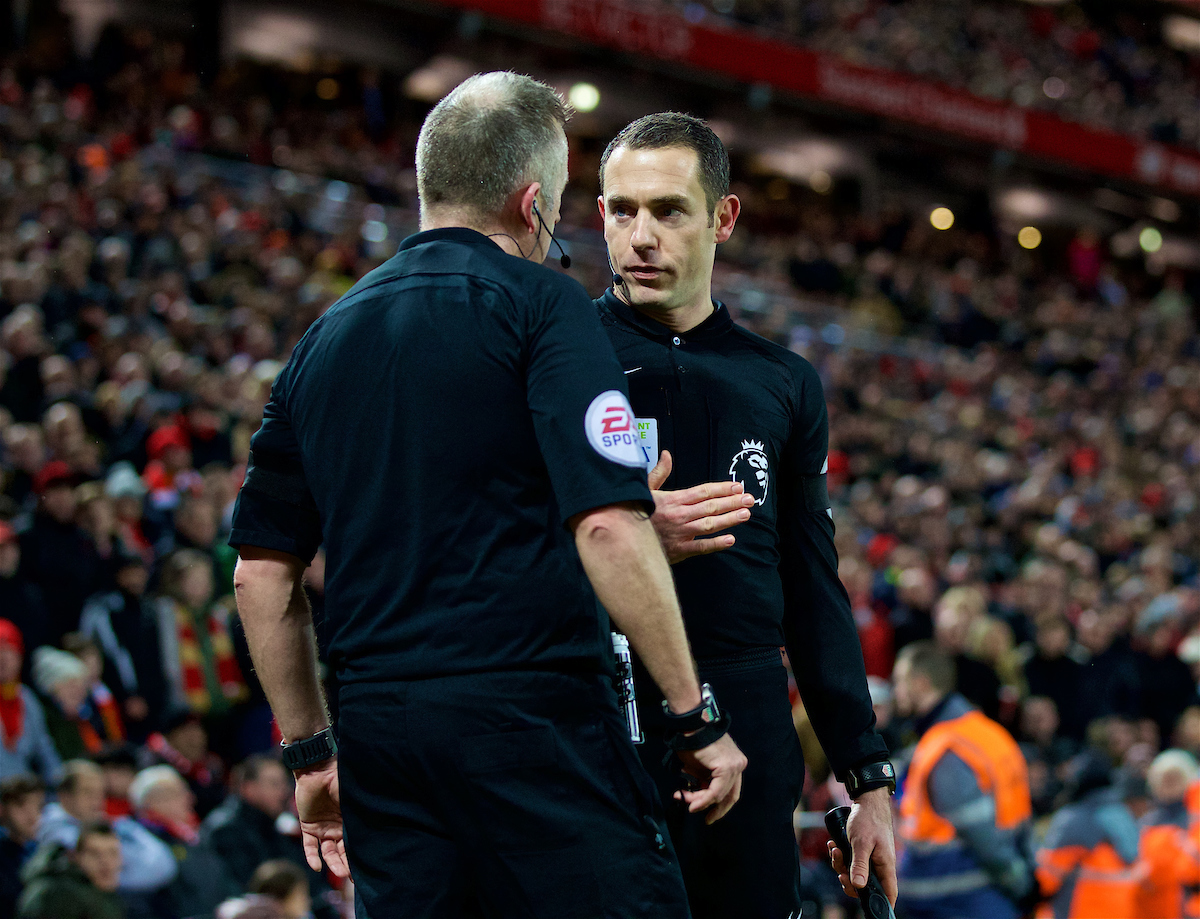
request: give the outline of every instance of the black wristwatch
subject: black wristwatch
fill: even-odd
[[[718,740],[728,732],[732,720],[728,714],[721,711],[710,685],[704,682],[701,687],[701,705],[692,710],[681,714],[672,713],[666,701],[662,703],[667,725],[666,745],[674,752],[700,749]]]
[[[293,771],[310,767],[333,758],[338,750],[332,728],[327,728],[313,736],[290,744],[282,744],[282,762],[285,767]]]
[[[888,761],[881,761],[858,766],[847,770],[845,786],[849,795],[852,799],[857,799],[862,793],[879,788],[888,788],[890,794],[894,794],[896,787],[896,774],[892,763]]]

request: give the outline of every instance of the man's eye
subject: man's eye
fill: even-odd
[[[683,213],[679,208],[673,207],[663,209],[662,216],[666,218],[679,216]]]
[[[613,212],[615,216],[619,217],[623,217],[630,216],[630,212],[628,208],[624,206],[619,205],[614,208]]]

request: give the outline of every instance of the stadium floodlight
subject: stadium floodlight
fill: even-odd
[[[829,173],[823,170],[815,170],[809,177],[809,184],[811,189],[815,192],[822,195],[827,194],[832,190],[833,182]]]
[[[1026,249],[1032,250],[1038,247],[1042,241],[1042,234],[1036,227],[1030,226],[1026,226],[1019,231],[1017,237],[1019,245]]]
[[[948,230],[953,226],[955,218],[953,213],[948,207],[940,206],[933,209],[929,217],[931,225],[936,229],[941,230]]]
[[[1143,251],[1147,253],[1156,253],[1162,248],[1163,242],[1163,238],[1161,232],[1156,228],[1152,226],[1148,226],[1143,229],[1139,236],[1139,243]]]
[[[582,113],[593,112],[598,106],[601,99],[601,93],[595,85],[585,82],[580,82],[572,86],[568,93],[568,100],[572,107]]]

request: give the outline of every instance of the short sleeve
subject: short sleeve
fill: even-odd
[[[262,426],[252,437],[247,474],[235,504],[229,544],[235,547],[248,545],[285,552],[310,563],[322,541],[320,517],[304,474],[299,445],[280,397],[282,375],[265,407]]]
[[[595,312],[594,304],[577,284],[550,286],[546,303],[532,314],[528,335],[527,395],[541,452],[547,467],[563,520],[590,509],[621,502],[640,502],[652,513],[654,504],[648,488],[645,460],[621,367]]]

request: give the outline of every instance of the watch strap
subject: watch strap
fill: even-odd
[[[890,794],[894,794],[896,787],[896,775],[894,767],[891,762],[886,760],[860,765],[847,770],[845,785],[848,793],[853,800],[859,797],[862,793],[879,788],[888,788]]]
[[[668,703],[664,700],[662,705],[669,732],[677,734],[702,730],[708,725],[720,721],[722,713],[710,685],[704,682],[701,687],[701,704],[688,712],[676,714],[670,710]]]
[[[337,755],[338,749],[332,728],[327,728],[310,737],[290,744],[282,745],[282,762],[285,767],[293,771],[310,767],[333,758]]]
[[[716,721],[705,722],[703,726],[692,733],[678,732],[668,734],[665,739],[666,744],[671,752],[690,751],[698,750],[715,742],[727,734],[733,718],[725,712]]]

